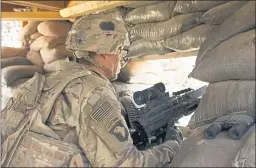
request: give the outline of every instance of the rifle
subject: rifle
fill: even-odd
[[[171,97],[169,96],[169,92],[165,92],[166,90],[164,84],[160,82],[151,87],[144,90],[135,92],[132,97],[128,96],[121,97],[121,102],[123,105],[125,113],[125,117],[134,145],[140,150],[144,150],[155,145],[161,144],[165,141],[173,134],[167,131],[175,129],[175,124],[181,117],[186,116],[194,112],[198,105],[201,97],[206,89],[206,85],[196,90],[190,88],[182,90],[175,92],[173,92]]]

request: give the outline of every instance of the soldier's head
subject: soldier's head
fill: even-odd
[[[109,18],[101,18],[93,15],[91,16],[84,16],[76,20],[73,24],[70,30],[65,44],[68,50],[73,52],[74,56],[81,62],[89,63],[89,65],[97,68],[101,70],[106,77],[111,81],[116,79],[119,72],[121,68],[126,62],[125,58],[126,54],[124,47],[129,43],[128,38],[128,34],[126,29],[123,24],[113,19]]]

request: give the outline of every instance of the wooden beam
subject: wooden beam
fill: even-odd
[[[131,61],[135,61],[150,60],[165,59],[176,58],[189,57],[193,56],[197,56],[198,52],[199,51],[193,51],[189,52],[173,52],[167,53],[163,55],[159,55],[157,54],[153,55],[149,55],[136,58],[131,58]]]
[[[116,7],[131,3],[133,1],[74,1],[70,1],[67,8],[62,9],[59,11],[61,16],[67,18],[65,17],[70,17],[86,15],[100,11],[111,9]]]
[[[24,8],[24,6],[15,5],[13,4],[1,3],[1,12],[13,12],[14,11],[13,8]]]
[[[3,20],[16,20],[25,21],[34,20],[38,21],[51,20],[62,20],[75,19],[71,17],[67,18],[64,18],[60,16],[59,12],[1,12],[2,21]]]
[[[43,1],[39,0],[39,1],[34,0],[30,0],[29,2],[29,0],[25,1],[2,0],[1,2],[3,3],[7,3],[12,4],[24,6],[40,8],[45,9],[56,11],[60,10],[61,9],[65,8],[65,6],[64,1],[58,0],[60,1],[55,1],[47,0]]]

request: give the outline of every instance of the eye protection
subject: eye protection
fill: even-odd
[[[123,68],[129,61],[129,58],[125,56],[127,56],[127,51],[125,50],[121,50],[119,56],[120,54],[121,60],[120,59],[121,63],[121,67]]]

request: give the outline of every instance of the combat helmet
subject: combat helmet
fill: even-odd
[[[102,17],[96,16],[90,15],[92,16],[84,16],[76,20],[73,24],[69,32],[65,43],[67,50],[72,51],[76,57],[80,58],[88,56],[87,52],[93,52],[99,54],[119,54],[123,47],[129,43],[128,33],[124,25],[113,19],[109,17]]]

